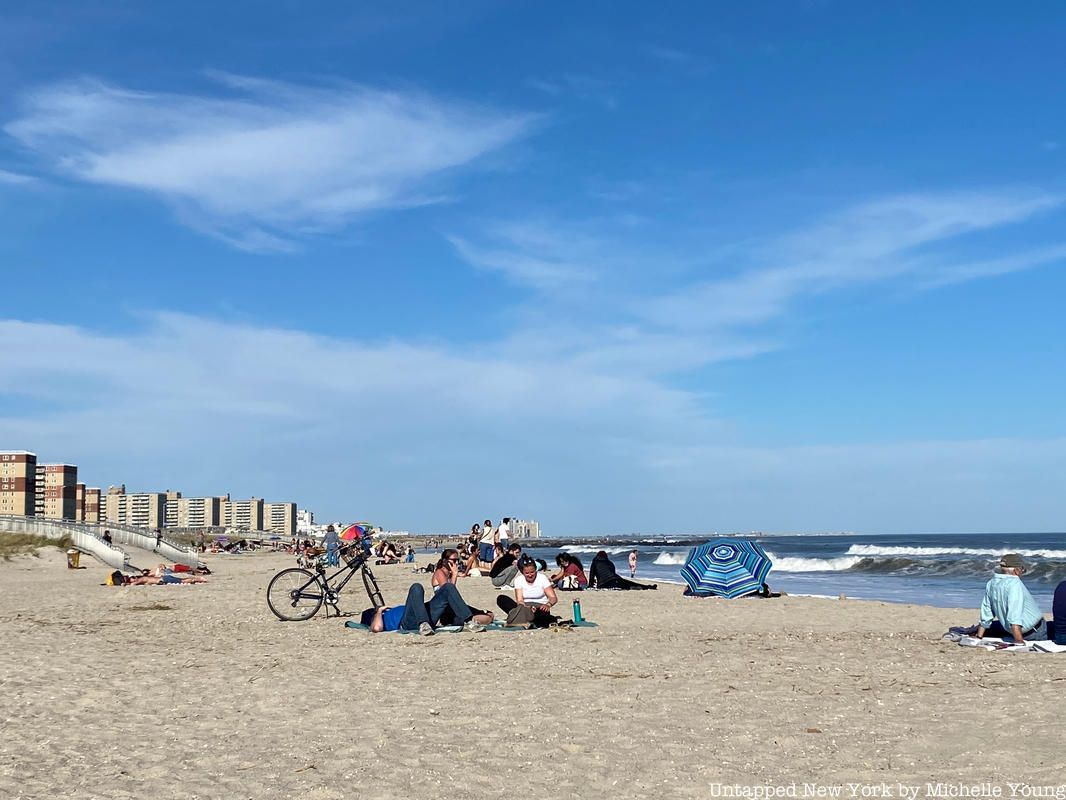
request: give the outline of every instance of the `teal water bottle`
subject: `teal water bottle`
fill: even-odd
[[[573,618],[575,623],[579,623],[583,621],[581,610],[581,605],[579,600],[575,599],[573,602]]]

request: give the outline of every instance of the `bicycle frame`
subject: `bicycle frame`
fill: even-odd
[[[335,604],[328,601],[331,595],[339,595],[358,570],[363,580],[364,587],[373,606],[377,608],[385,605],[375,578],[368,564],[369,554],[363,549],[332,574],[327,575],[325,567],[319,562],[315,568],[315,580],[310,581],[298,590],[302,594],[306,588],[313,582],[318,583],[323,590],[326,601],[328,617],[329,606],[336,608]],[[338,584],[331,584],[335,579],[343,573],[348,573]]]

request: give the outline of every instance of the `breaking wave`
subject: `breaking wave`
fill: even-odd
[[[653,563],[657,565],[682,565],[686,562],[687,554],[685,553],[678,553],[662,552],[657,557]]]
[[[885,546],[856,544],[850,546],[847,555],[870,556],[905,556],[926,557],[958,555],[998,557],[1009,553],[1017,553],[1028,558],[1066,559],[1066,550],[1057,550],[1039,549],[1035,550],[1017,549],[993,549],[946,547],[915,547]]]
[[[818,572],[843,571],[851,569],[861,562],[862,558],[855,556],[844,556],[832,558],[776,557],[771,553],[767,553],[773,563],[773,570],[781,572]]]

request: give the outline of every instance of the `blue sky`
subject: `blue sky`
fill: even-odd
[[[1021,13],[960,3],[811,3],[514,3],[265,4],[39,3],[0,12],[0,445],[78,463],[87,483],[293,500],[329,519],[369,518],[391,527],[438,532],[505,515],[539,519],[548,533],[859,530],[863,532],[1062,530],[1066,512],[1066,323],[1061,308],[1066,291],[1066,115],[1059,90],[1066,78],[1066,9],[1049,3]]]

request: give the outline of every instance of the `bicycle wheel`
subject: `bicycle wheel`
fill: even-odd
[[[309,619],[315,615],[323,604],[324,596],[318,577],[312,572],[297,568],[290,568],[277,573],[273,578],[267,588],[267,602],[272,612],[280,619],[286,621],[301,621]]]

